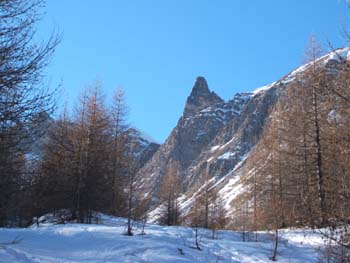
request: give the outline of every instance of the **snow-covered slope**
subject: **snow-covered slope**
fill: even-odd
[[[216,178],[212,183],[224,201],[227,212],[227,217],[231,218],[235,216],[235,203],[245,191],[244,186],[245,184],[241,181],[246,181],[249,176],[250,170],[246,168],[246,161],[249,161],[251,151],[246,151],[245,154],[240,156],[241,163],[231,166],[231,168],[225,175],[220,178]],[[292,85],[306,71],[311,67],[312,63],[308,63],[299,67],[283,77],[279,80],[273,83],[257,89],[253,93],[253,100],[259,101],[258,97],[262,98],[265,97],[269,94],[275,94],[275,100],[271,100],[265,104],[269,109],[268,113],[263,117],[267,120],[273,112],[273,106],[286,89]],[[318,68],[324,70],[325,74],[333,75],[339,73],[339,63],[350,59],[350,48],[342,48],[331,52],[317,59],[314,64]],[[250,150],[254,148],[260,139],[260,137],[257,129],[255,129],[255,139],[257,139],[254,143],[250,143]],[[222,142],[216,146],[214,151],[212,151],[213,155],[219,149],[226,145]],[[230,151],[226,151],[226,156],[234,156],[231,149]],[[256,116],[257,114],[261,114],[261,111],[255,111],[251,116]],[[263,131],[264,125],[261,121],[260,124],[261,132]],[[254,126],[255,121],[251,121],[248,127]],[[233,140],[237,140],[237,134],[233,134]],[[245,140],[238,141],[241,145]],[[264,118],[254,118],[257,120],[261,120]],[[254,138],[254,132],[252,133]],[[294,88],[298,86],[297,84]]]
[[[153,263],[177,263],[181,262],[196,263],[206,263],[210,262],[233,263],[270,262],[273,244],[272,236],[264,232],[259,233],[258,238],[259,242],[243,242],[241,234],[237,232],[227,231],[219,231],[217,239],[213,240],[209,230],[199,230],[201,250],[194,249],[194,236],[192,228],[176,227],[164,227],[153,225],[146,226],[146,235],[140,235],[140,229],[135,230],[135,235],[130,237],[123,235],[125,228],[125,219],[102,216],[100,225],[69,224],[65,225],[47,225],[25,229],[0,229],[0,244],[18,240],[17,244],[0,245],[0,263],[84,263],[88,262],[95,263],[142,263],[146,262]],[[323,244],[320,236],[309,231],[293,230],[286,230],[281,233],[280,249],[278,255],[278,262],[298,263],[317,262],[319,255],[318,249]]]

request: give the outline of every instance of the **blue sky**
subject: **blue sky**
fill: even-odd
[[[53,86],[61,81],[65,91],[62,101],[67,97],[70,105],[73,105],[82,89],[97,78],[102,80],[108,99],[116,87],[121,86],[125,89],[130,110],[130,124],[142,130],[159,142],[163,142],[176,124],[182,113],[186,99],[190,92],[196,77],[200,75],[206,78],[210,88],[226,100],[238,92],[250,91],[276,80],[301,64],[304,49],[311,33],[316,33],[320,41],[327,46],[327,40],[332,41],[336,47],[343,46],[345,42],[341,35],[341,28],[349,19],[350,9],[346,8],[344,1],[332,0],[283,1],[279,0],[175,0],[124,0],[86,0],[82,1],[60,0],[47,0],[46,13],[39,29],[40,37],[45,38],[54,27],[63,33],[63,38],[46,72]]]

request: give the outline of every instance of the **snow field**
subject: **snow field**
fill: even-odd
[[[20,240],[18,244],[4,245],[0,248],[0,263],[7,263],[94,263],[116,263],[120,262],[131,263],[151,262],[166,263],[186,262],[191,263],[207,263],[214,262],[229,263],[241,262],[245,263],[258,262],[270,262],[273,244],[272,235],[260,231],[258,235],[259,242],[243,242],[241,233],[230,231],[219,231],[217,240],[211,239],[212,231],[200,229],[200,239],[201,251],[194,249],[194,238],[193,229],[184,227],[165,227],[154,225],[146,225],[146,235],[140,235],[141,231],[140,226],[135,227],[135,235],[130,237],[124,235],[125,229],[125,220],[120,218],[113,218],[106,216],[101,216],[101,224],[97,225],[71,224],[60,225],[44,224],[38,228],[34,227],[25,229],[0,229],[0,243],[10,242],[15,239]],[[308,231],[294,230],[283,230],[281,234],[281,239],[278,262],[293,262],[298,263],[317,262],[319,255],[318,249],[323,244],[321,236]]]

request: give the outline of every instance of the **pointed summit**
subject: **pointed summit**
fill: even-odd
[[[208,85],[204,77],[199,76],[196,80],[194,85],[192,89],[191,95],[189,96],[194,96],[202,94],[210,94],[210,89],[209,91]]]
[[[184,115],[187,116],[191,114],[195,113],[205,108],[217,103],[223,102],[223,100],[215,93],[210,91],[208,87],[208,85],[204,77],[198,76],[190,94],[190,95],[187,99]]]

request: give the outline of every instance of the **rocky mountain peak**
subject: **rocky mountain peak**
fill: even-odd
[[[192,91],[191,95],[202,94],[210,94],[210,89],[209,91],[208,85],[205,78],[201,76],[198,76],[196,80],[193,88]]]
[[[209,90],[207,82],[204,77],[198,76],[193,87],[190,95],[187,99],[184,114],[186,116],[191,115],[205,108],[217,103],[223,102],[223,101],[216,93]]]

